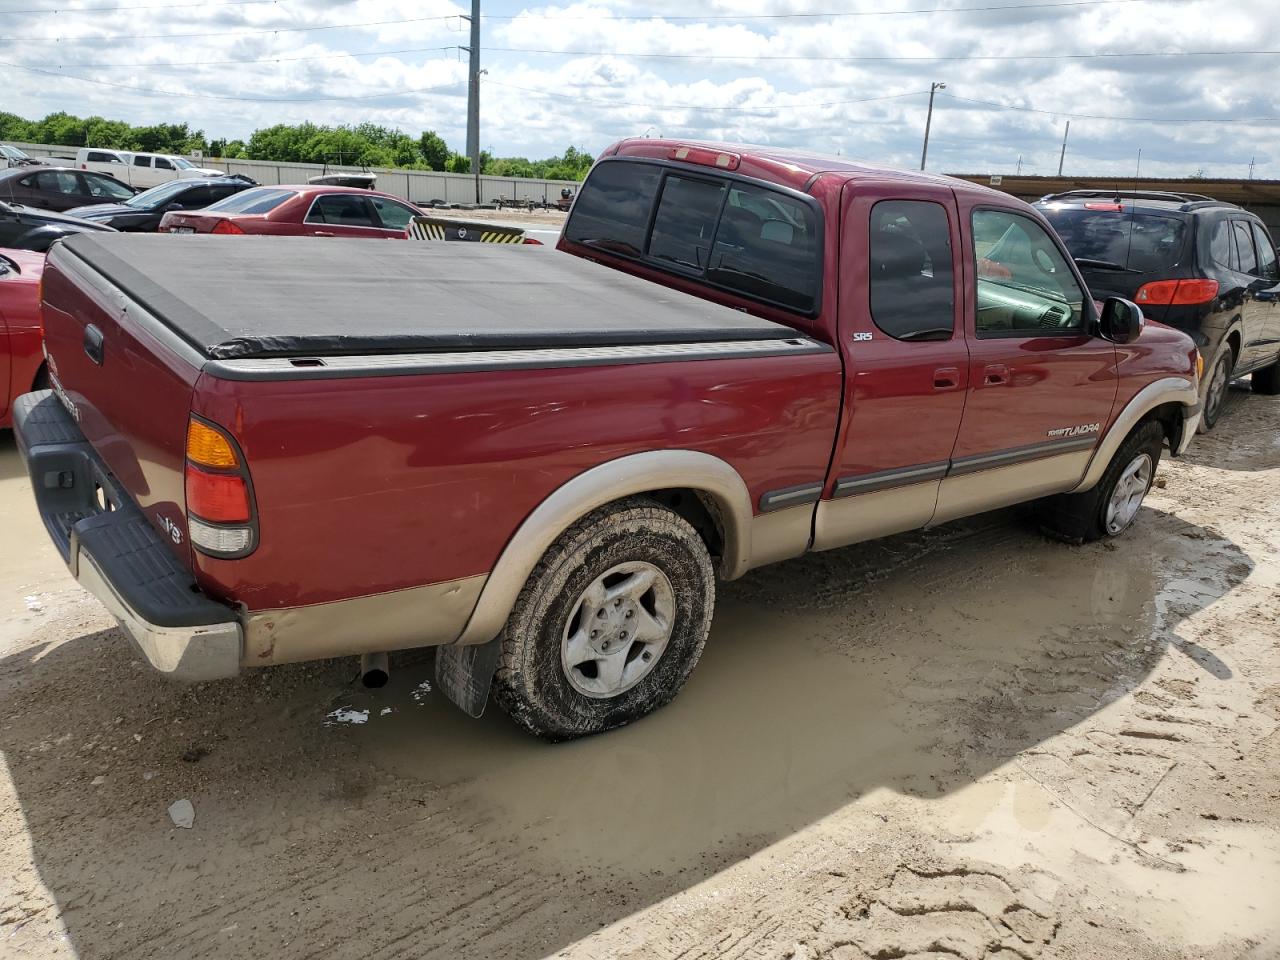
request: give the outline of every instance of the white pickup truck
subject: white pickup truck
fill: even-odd
[[[133,187],[144,189],[176,179],[197,177],[222,176],[224,171],[199,167],[181,156],[96,148],[80,148],[76,155],[75,165],[82,170],[89,170],[107,174]]]

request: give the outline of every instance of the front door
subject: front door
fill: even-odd
[[[934,523],[1069,489],[1081,479],[1099,439],[1109,423],[1117,391],[1117,346],[1092,334],[1094,308],[1065,252],[1036,218],[1015,209],[977,205],[971,200],[960,205],[970,281],[965,312],[970,354],[969,393],[948,476],[942,483]]]
[[[965,403],[969,361],[960,315],[960,236],[952,190],[939,186],[912,186],[907,197],[901,187],[849,183],[843,190],[838,319],[839,342],[845,365],[844,414],[828,482],[816,514],[814,549],[824,549],[924,526],[933,515],[940,481],[946,472]]]

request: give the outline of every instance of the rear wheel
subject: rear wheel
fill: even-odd
[[[1280,361],[1262,369],[1254,371],[1251,377],[1251,384],[1253,392],[1263,395],[1275,395],[1280,394]]]
[[[1076,494],[1066,494],[1050,498],[1043,502],[1041,521],[1045,531],[1058,538],[1077,543],[1118,536],[1131,526],[1152,483],[1162,452],[1164,437],[1163,429],[1158,423],[1150,421],[1139,426],[1121,445],[1098,484],[1090,490]]]
[[[1214,364],[1207,384],[1200,427],[1202,432],[1207,432],[1215,426],[1225,407],[1235,358],[1233,350],[1229,346],[1223,348]]]
[[[631,722],[665,704],[676,695],[701,655],[714,607],[714,575],[709,553],[693,527],[675,513],[645,498],[631,498],[600,509],[573,525],[551,546],[526,583],[501,634],[501,657],[494,684],[495,699],[516,722],[536,735],[555,741],[596,733]]]

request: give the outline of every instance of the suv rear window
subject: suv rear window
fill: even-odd
[[[1074,258],[1094,260],[1142,273],[1165,271],[1177,264],[1182,257],[1187,222],[1181,218],[1127,211],[1098,211],[1078,208],[1054,209],[1050,207],[1040,207]]]
[[[293,191],[270,188],[259,188],[247,190],[220,201],[207,208],[208,210],[229,213],[260,214],[269,212],[297,194]]]
[[[712,286],[808,314],[816,310],[820,277],[819,222],[812,206],[783,192],[731,179],[632,161],[604,161],[595,167],[581,190],[564,231],[567,239],[661,267],[683,275],[696,275]]]

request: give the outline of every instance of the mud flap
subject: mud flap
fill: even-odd
[[[435,659],[435,678],[437,687],[453,702],[472,718],[479,718],[483,714],[502,645],[499,637],[485,644],[471,645],[450,645],[437,647]]]

